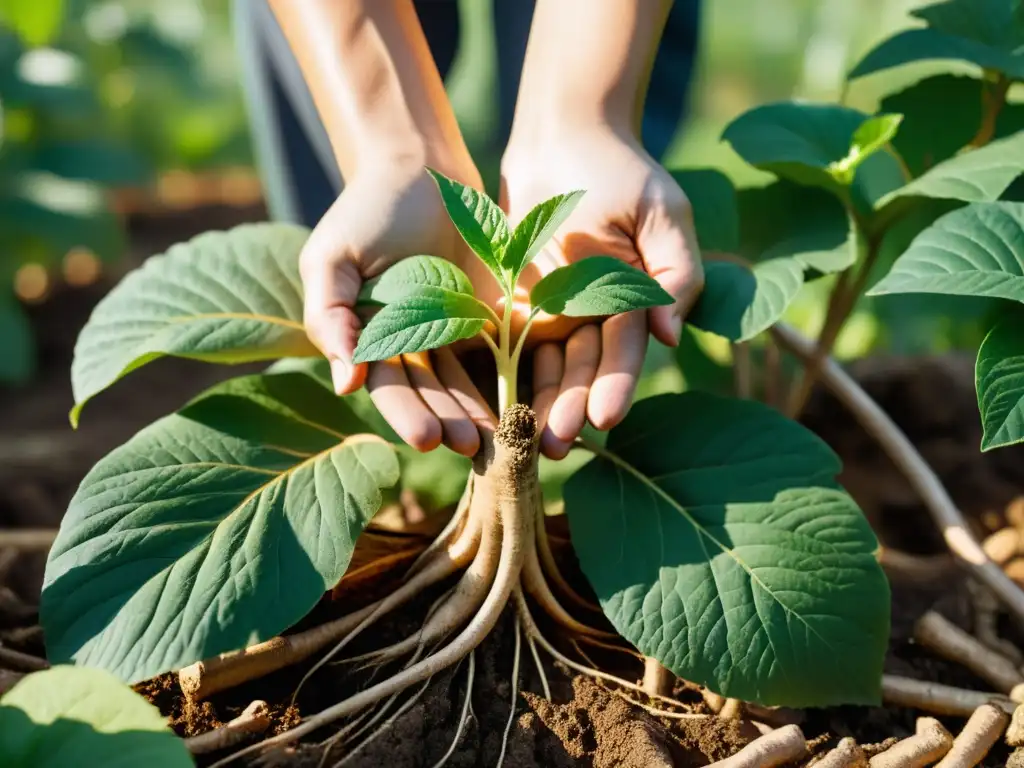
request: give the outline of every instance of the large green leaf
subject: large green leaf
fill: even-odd
[[[869,296],[897,293],[936,293],[953,295],[998,298],[1024,302],[1024,203],[997,202],[973,204],[944,215],[915,238],[887,275],[869,291]]]
[[[984,430],[981,447],[983,451],[1008,445],[1024,442],[1024,332],[1024,307],[1010,304],[999,316],[978,350],[976,369],[977,396]]]
[[[522,271],[535,257],[563,223],[567,220],[582,198],[584,191],[578,190],[566,194],[558,195],[535,206],[515,228],[507,247],[501,255],[501,265],[513,283]]]
[[[412,491],[420,502],[429,510],[437,510],[454,505],[459,499],[465,486],[466,477],[471,468],[471,460],[450,450],[443,445],[427,453],[423,453],[409,446],[402,440],[378,411],[366,389],[362,388],[344,398],[345,404],[363,426],[361,430],[378,435],[392,444],[398,456],[401,471],[400,484],[391,493],[404,489]],[[267,370],[273,373],[291,372],[307,376],[333,396],[334,390],[328,361],[323,358],[288,358],[273,363]]]
[[[42,46],[50,43],[60,30],[64,14],[64,0],[0,0],[0,19],[9,26],[30,46]]]
[[[470,338],[480,332],[491,315],[487,307],[471,295],[435,288],[431,293],[412,296],[383,307],[366,325],[360,334],[353,358],[356,363],[384,360],[402,354],[424,351],[445,346],[459,340]]]
[[[904,114],[904,121],[892,143],[912,174],[918,176],[933,166],[951,157],[970,142],[977,132],[981,123],[983,82],[975,78],[950,74],[941,74],[926,78],[902,90],[884,97],[879,109]]]
[[[59,666],[26,676],[0,699],[0,751],[6,768],[65,768],[86,763],[107,768],[189,768],[194,765],[185,743],[172,732],[158,709],[107,672],[95,669]]]
[[[810,270],[825,273],[842,270],[850,265],[852,252],[847,243],[849,227],[846,214],[841,203],[832,195],[821,189],[801,186],[788,180],[779,180],[764,187],[745,188],[738,191],[741,228],[740,254],[753,261],[771,258],[799,255]]]
[[[845,169],[858,131],[871,117],[857,110],[837,105],[781,102],[757,107],[741,115],[726,128],[723,137],[745,161],[761,169],[802,184],[838,191],[850,182]],[[883,194],[899,186],[902,177],[897,161],[886,153],[877,153],[883,145],[865,142],[857,152],[856,171],[852,183],[856,200],[870,205]]]
[[[91,398],[134,369],[165,355],[222,363],[241,363],[291,356],[310,356],[319,354],[306,335],[302,323],[302,293],[297,260],[308,233],[304,228],[282,224],[241,225],[230,231],[205,233],[186,243],[172,247],[166,254],[148,259],[144,266],[127,276],[95,309],[76,344],[71,377],[76,406],[71,413],[72,424],[76,424],[82,407]]]
[[[693,392],[652,398],[636,403],[625,421],[610,433],[606,450],[567,482],[565,496],[573,543],[584,571],[614,627],[645,655],[653,656],[682,678],[742,700],[799,707],[878,703],[889,624],[888,583],[875,559],[876,539],[853,500],[835,484],[840,462],[823,440],[764,404]]]
[[[947,34],[935,29],[925,28],[907,30],[887,39],[866,54],[862,60],[849,72],[848,79],[854,79],[908,63],[930,60],[955,60],[967,62],[982,68],[999,71],[1015,79],[1024,78],[1024,57],[1014,55],[982,43],[961,37]]]
[[[781,317],[804,283],[804,264],[796,257],[780,257],[758,262],[750,268],[728,261],[709,261],[705,263],[705,287],[696,305],[688,316],[687,321],[696,327],[725,337],[734,341],[748,340],[770,327]]]
[[[279,634],[303,617],[344,574],[359,535],[381,504],[381,490],[396,483],[400,469],[391,446],[374,435],[360,434],[364,426],[342,400],[309,376],[298,372],[243,377],[213,388],[178,413],[157,421],[100,461],[85,478],[71,502],[48,559],[40,610],[50,660],[105,668],[127,681],[136,681]]]
[[[1024,15],[1020,0],[945,0],[941,2],[914,9],[910,14],[925,21],[929,27],[944,33],[961,37],[1013,53],[1024,43]]]
[[[673,299],[656,281],[644,272],[610,256],[592,256],[554,270],[539,281],[530,291],[531,306],[551,315],[580,316],[605,316],[672,303]]]
[[[878,200],[877,207],[881,209],[890,208],[882,217],[889,215],[908,204],[908,199],[921,197],[979,202],[996,200],[1024,170],[1024,132],[992,142],[982,147],[964,152],[936,165],[921,176]]]
[[[445,207],[453,223],[465,241],[498,279],[502,280],[502,257],[511,237],[508,221],[502,209],[484,193],[449,178],[435,171],[429,170],[438,187]]]
[[[360,301],[382,304],[389,304],[414,296],[428,294],[438,289],[473,295],[473,284],[461,269],[446,259],[434,256],[411,256],[400,261],[378,276],[366,282],[360,294]]]
[[[717,251],[736,254],[739,247],[739,211],[736,191],[730,179],[720,171],[712,169],[685,169],[670,172],[690,200],[699,246],[702,252]]]
[[[24,384],[30,380],[35,370],[35,349],[32,328],[26,315],[13,296],[0,292],[0,384]]]

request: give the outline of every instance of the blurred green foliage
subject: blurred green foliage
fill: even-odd
[[[13,289],[15,277],[27,265],[39,265],[44,282],[70,251],[79,250],[103,261],[121,257],[126,246],[123,225],[113,210],[107,189],[146,185],[160,171],[176,168],[195,170],[218,165],[251,164],[247,127],[234,64],[228,3],[179,0],[165,4],[132,0],[0,0],[0,107],[3,111],[0,171],[0,383],[23,383],[31,378],[35,360],[30,325]]]

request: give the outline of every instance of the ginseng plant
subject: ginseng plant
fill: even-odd
[[[447,525],[409,569],[400,585],[380,600],[312,629],[283,635],[344,577],[358,539],[381,505],[382,490],[401,481],[393,436],[362,394],[339,398],[331,391],[326,363],[304,334],[298,256],[308,232],[292,225],[260,224],[206,234],[149,260],[101,301],[79,338],[72,372],[76,419],[87,400],[135,369],[163,355],[230,364],[289,357],[264,373],[227,380],[138,433],[89,472],[72,501],[48,560],[41,611],[51,659],[102,667],[130,682],[177,670],[184,694],[195,700],[325,651],[308,677],[386,614],[439,594],[416,633],[358,659],[388,673],[374,683],[264,744],[287,741],[377,704],[379,717],[401,692],[460,662],[488,635],[509,603],[538,665],[537,645],[575,671],[636,691],[640,687],[564,655],[538,628],[538,608],[568,637],[609,635],[569,612],[589,603],[568,584],[547,540],[538,474],[536,415],[517,399],[516,376],[529,327],[512,339],[512,296],[522,271],[570,214],[583,193],[573,192],[542,203],[513,228],[488,196],[434,173],[445,206],[458,231],[505,291],[503,316],[476,299],[468,277],[451,263],[431,256],[408,257],[368,283],[362,297],[379,308],[362,330],[354,358],[369,361],[427,352],[483,333],[496,359],[499,413],[494,433],[484,434],[460,502]],[[693,392],[642,399],[606,440],[579,442],[592,456],[563,489],[573,548],[608,621],[642,655],[721,695],[769,705],[813,706],[877,702],[889,626],[889,591],[875,556],[877,541],[858,507],[836,482],[840,461],[820,439],[776,410],[757,402]],[[611,257],[592,257],[547,273],[529,292],[531,315],[605,316],[669,303],[671,298],[648,275]]]

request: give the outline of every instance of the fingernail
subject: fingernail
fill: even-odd
[[[346,390],[350,377],[350,367],[345,361],[339,358],[332,358],[330,361],[330,366],[333,384],[336,393],[340,394]]]
[[[677,345],[680,341],[683,323],[683,318],[678,315],[673,315],[670,326],[673,338],[674,338]]]

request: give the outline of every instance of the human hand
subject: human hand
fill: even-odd
[[[478,424],[491,418],[451,350],[402,356],[373,364],[353,364],[352,359],[361,324],[354,307],[363,281],[378,275],[404,257],[423,253],[449,259],[469,275],[481,300],[495,305],[499,291],[495,281],[462,241],[444,210],[436,185],[419,163],[389,161],[365,162],[366,173],[356,173],[312,233],[300,257],[300,269],[305,292],[304,322],[309,337],[329,360],[334,388],[339,395],[351,393],[365,384],[377,408],[401,438],[416,449],[429,452],[443,442],[459,454],[474,456],[479,446]],[[455,178],[478,187],[482,184],[475,169],[462,169]]]
[[[624,418],[631,403],[645,355],[648,332],[665,345],[677,345],[684,317],[703,288],[703,275],[689,201],[670,175],[631,137],[603,128],[564,130],[549,128],[541,140],[513,138],[502,162],[502,204],[515,224],[538,202],[571,189],[587,190],[579,206],[523,275],[521,286],[526,290],[554,268],[594,255],[610,255],[649,272],[675,300],[675,304],[611,317],[599,325],[570,318],[536,318],[529,339],[540,343],[534,358],[534,409],[545,426],[540,445],[545,455],[556,460],[565,456],[587,420],[600,431],[610,429]],[[516,297],[516,320],[522,324],[528,312],[525,294]]]

